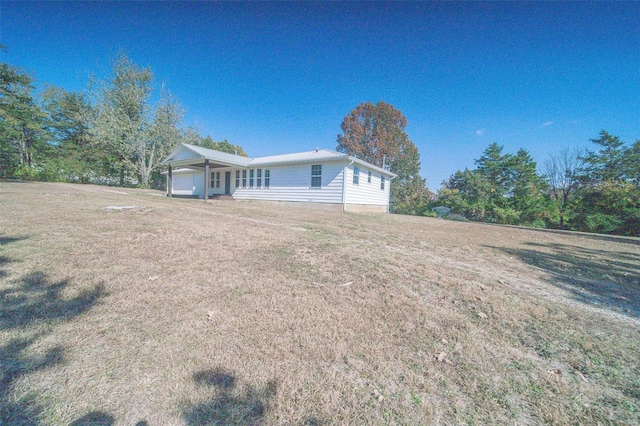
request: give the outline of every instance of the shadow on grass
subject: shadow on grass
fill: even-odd
[[[561,244],[550,244],[526,243],[527,248],[515,249],[516,248],[489,247],[515,257],[528,264],[543,270],[549,274],[548,282],[569,292],[575,300],[588,304],[606,308],[636,318],[640,318],[640,254],[629,251],[615,251],[591,249],[576,246]]]
[[[10,243],[26,239],[26,237],[0,237],[0,247]]]
[[[63,292],[69,284],[68,280],[50,282],[45,273],[37,272],[25,275],[12,286],[3,286],[0,292],[0,331],[10,337],[0,345],[0,424],[23,425],[39,425],[43,408],[38,402],[35,395],[25,397],[17,395],[15,387],[19,379],[37,371],[52,367],[64,362],[64,347],[59,345],[48,349],[43,353],[37,349],[44,337],[51,333],[53,327],[62,322],[71,320],[89,310],[104,294],[103,287],[99,285],[90,290],[82,292],[72,299],[63,298]]]
[[[574,237],[599,241],[615,242],[636,245],[640,245],[640,237],[627,236],[607,234],[599,234],[576,231],[547,228],[537,228],[525,226],[497,224],[482,222],[473,222],[480,224],[497,227],[504,227],[521,229],[535,232],[557,234],[562,235],[566,235]]]
[[[193,426],[212,425],[250,425],[262,423],[269,406],[269,402],[275,395],[277,391],[277,384],[273,381],[268,382],[263,388],[257,388],[250,386],[239,387],[236,382],[236,378],[231,374],[221,369],[199,371],[194,374],[193,379],[197,386],[205,386],[211,389],[213,394],[207,401],[183,409],[183,419],[187,425]]]
[[[8,274],[4,269],[5,265],[13,261],[12,258],[6,256],[0,255],[0,279],[5,278]],[[8,244],[18,241],[26,239],[26,237],[0,237],[0,248]]]
[[[112,426],[115,422],[115,418],[110,414],[99,411],[95,411],[85,415],[80,418],[69,424],[69,426]]]

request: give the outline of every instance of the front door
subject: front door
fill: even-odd
[[[225,174],[225,193],[226,195],[230,195],[230,187],[231,177],[231,173],[230,171],[226,171]]]

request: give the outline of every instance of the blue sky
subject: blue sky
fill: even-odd
[[[104,79],[117,52],[124,51],[136,64],[152,67],[158,88],[163,82],[186,110],[183,124],[197,127],[203,135],[241,145],[251,157],[323,148],[335,149],[342,119],[360,102],[384,100],[403,112],[408,120],[406,131],[421,153],[421,173],[433,191],[454,171],[474,166],[473,162],[492,141],[504,145],[507,153],[525,147],[540,165],[551,153],[565,147],[588,147],[602,128],[630,143],[640,138],[640,2],[455,2],[388,3],[382,2],[264,3],[162,2],[16,2],[2,0],[0,4],[0,42],[10,49],[0,59],[23,68],[35,77],[38,88],[48,83],[74,91],[86,89],[90,73]]]

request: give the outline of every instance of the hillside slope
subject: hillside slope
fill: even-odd
[[[160,192],[82,185],[0,182],[0,359],[2,363],[0,419],[8,424],[83,424],[101,421],[105,424],[293,424],[569,424],[637,424],[640,413],[640,240],[554,232],[392,215],[339,214],[286,205],[246,202],[167,199]]]

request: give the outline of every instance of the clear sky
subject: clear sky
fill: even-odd
[[[433,191],[454,171],[474,166],[473,162],[491,142],[497,142],[514,154],[520,147],[527,149],[540,164],[553,152],[565,147],[587,147],[603,128],[630,144],[640,137],[640,2],[419,2],[225,3],[203,2],[48,2],[0,0],[0,42],[10,48],[0,58],[33,74],[40,89],[45,82],[73,91],[85,90],[90,74],[102,79],[109,74],[110,64],[121,50],[137,64],[153,68],[157,88],[163,82],[186,110],[183,124],[196,126],[203,135],[241,145],[251,157],[324,148],[335,149],[342,119],[360,102],[384,100],[403,112],[409,121],[406,131],[421,153],[422,174]]]

